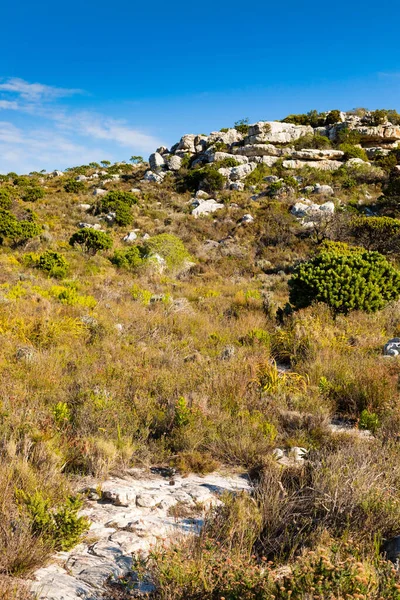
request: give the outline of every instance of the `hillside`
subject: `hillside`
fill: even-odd
[[[134,562],[157,586],[151,597],[167,600],[232,600],[337,598],[400,599],[400,578],[384,556],[385,542],[400,534],[399,387],[400,319],[400,117],[395,111],[361,109],[289,116],[282,121],[241,122],[210,134],[186,134],[171,148],[158,148],[147,161],[134,156],[129,163],[92,163],[63,171],[0,175],[0,215],[1,455],[0,600],[23,599],[24,582],[55,553],[75,547],[89,526],[79,514],[88,480],[99,490],[108,477],[161,466],[181,475],[219,472],[249,476],[252,494],[225,495],[218,511],[208,515],[201,537],[188,537],[171,550],[156,550],[148,560]],[[112,587],[105,599],[134,597],[130,578],[126,584]]]

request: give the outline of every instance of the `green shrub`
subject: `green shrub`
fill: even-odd
[[[349,143],[343,143],[339,145],[339,149],[344,152],[344,160],[348,160],[352,158],[359,158],[365,161],[368,161],[368,158],[364,149],[356,146]]]
[[[373,111],[370,116],[372,125],[374,126],[378,126],[383,124],[387,121],[388,115],[388,111],[384,109],[378,109],[374,111]]]
[[[42,188],[38,186],[31,186],[26,188],[22,197],[22,200],[26,202],[35,202],[45,196],[45,190]]]
[[[361,137],[359,133],[355,131],[350,129],[346,126],[343,126],[337,133],[337,142],[340,144],[345,143],[355,145],[359,143],[361,139]]]
[[[37,268],[46,272],[52,277],[61,278],[65,277],[68,273],[69,265],[67,261],[62,254],[49,250],[44,253],[40,255],[36,263]]]
[[[326,117],[325,121],[325,125],[332,125],[337,123],[340,122],[340,110],[331,110]]]
[[[102,199],[98,207],[97,213],[102,213],[115,212],[115,222],[121,226],[126,226],[131,224],[133,220],[133,216],[131,210],[131,206],[138,203],[138,200],[136,196],[130,192],[126,192],[118,190],[114,190],[107,193]]]
[[[204,167],[194,169],[184,174],[177,182],[177,187],[178,191],[189,191],[194,192],[201,188],[210,193],[216,191],[222,190],[225,184],[225,177],[220,173],[218,171],[213,164],[211,164]]]
[[[9,190],[5,188],[0,188],[0,209],[7,210],[11,209],[12,203],[12,196],[10,190]]]
[[[17,176],[13,178],[13,184],[16,186],[22,187],[23,188],[28,186],[31,184],[31,180],[29,177],[25,176]]]
[[[219,161],[217,161],[213,163],[216,168],[230,168],[235,167],[240,165],[241,163],[235,159],[231,157],[227,157]]]
[[[124,204],[130,207],[138,203],[138,199],[132,192],[128,192],[119,190],[112,190],[103,197],[101,201],[101,211],[106,212],[113,211],[120,204]]]
[[[256,168],[249,174],[246,177],[244,181],[246,186],[250,186],[254,185],[256,186],[261,185],[264,181],[264,177],[270,174],[271,170],[267,165],[263,164],[258,164]]]
[[[3,243],[4,239],[8,239],[15,244],[19,244],[24,242],[40,233],[41,227],[35,222],[26,220],[18,221],[14,215],[8,211],[0,208],[0,243]]]
[[[125,268],[129,269],[134,270],[138,268],[143,265],[143,259],[142,254],[138,246],[134,246],[126,250],[116,250],[114,254],[110,259],[111,263],[120,268]]]
[[[115,222],[120,226],[126,226],[131,224],[133,220],[133,217],[131,209],[128,205],[122,202],[118,201],[115,204],[114,213],[115,211]]]
[[[400,274],[383,256],[376,252],[363,251],[357,250],[346,253],[323,252],[310,261],[302,263],[296,267],[289,282],[290,294],[290,301],[296,309],[307,307],[315,302],[322,302],[328,304],[336,313],[347,313],[352,310],[362,310],[368,312],[374,312],[384,307],[389,301],[398,299],[400,292]]]
[[[66,182],[64,186],[64,190],[69,193],[79,193],[84,191],[85,189],[85,185],[83,181],[78,181],[71,179]]]
[[[368,249],[384,253],[396,253],[400,252],[400,220],[387,217],[376,217],[356,216],[351,219],[349,226],[349,232],[356,243]]]
[[[51,542],[55,550],[68,550],[78,543],[79,539],[83,532],[87,530],[89,526],[89,522],[86,517],[79,517],[78,512],[82,506],[82,501],[77,497],[70,497],[56,509],[52,511],[50,500],[45,498],[40,491],[28,494],[19,489],[17,495],[21,504],[25,509],[30,517],[32,532],[37,535],[43,536],[45,540]]]
[[[246,119],[242,119],[235,122],[234,127],[238,132],[244,135],[248,135],[249,125],[249,118],[244,118]]]
[[[192,260],[181,239],[171,234],[159,234],[147,240],[146,241],[143,247],[143,254],[149,256],[157,254],[161,256],[166,262],[168,268],[173,270],[181,268],[186,263]]]
[[[331,141],[325,136],[317,134],[308,134],[297,139],[293,144],[294,148],[297,150],[312,148],[313,149],[327,149],[332,147]]]
[[[112,240],[110,236],[104,232],[99,231],[89,228],[82,228],[73,234],[69,241],[70,246],[80,245],[85,252],[93,255],[102,250],[106,250],[112,248]]]
[[[325,116],[314,109],[305,114],[293,114],[289,115],[280,122],[291,123],[297,125],[310,125],[313,127],[323,126],[325,123]]]
[[[361,413],[358,425],[360,429],[369,430],[374,434],[378,428],[380,424],[378,415],[376,413],[370,412],[365,408]]]

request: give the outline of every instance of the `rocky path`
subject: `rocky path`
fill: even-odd
[[[31,586],[37,600],[100,600],[108,576],[121,576],[130,569],[132,553],[147,550],[158,541],[170,539],[177,535],[197,531],[202,525],[201,511],[193,518],[179,517],[178,507],[194,508],[200,504],[206,507],[218,502],[218,496],[225,491],[232,492],[249,489],[249,484],[245,476],[234,474],[227,475],[216,473],[204,476],[192,475],[186,477],[176,476],[172,479],[155,474],[149,475],[139,471],[133,471],[125,478],[112,478],[101,484],[101,495],[96,487],[91,488],[86,507],[80,512],[91,520],[91,527],[84,541],[69,552],[61,552],[54,556],[50,564],[35,573]],[[170,509],[175,506],[175,511]]]

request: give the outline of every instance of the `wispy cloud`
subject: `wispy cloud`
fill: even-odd
[[[78,94],[84,94],[83,90],[77,89],[72,89],[56,87],[38,83],[31,83],[19,78],[9,78],[0,83],[0,92],[6,92],[15,94],[24,100],[33,102],[43,100],[53,100],[72,96]]]
[[[76,94],[83,94],[82,90],[55,87],[38,83],[30,83],[18,78],[0,80],[0,110],[9,116],[0,123],[0,172],[63,168],[86,161],[106,159],[119,160],[124,156],[118,148],[129,149],[128,154],[148,154],[162,144],[161,140],[136,128],[125,120],[112,118],[93,111],[79,111],[67,105],[65,99]],[[26,123],[22,129],[12,114],[23,113]]]

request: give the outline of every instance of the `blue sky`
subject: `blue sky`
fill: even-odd
[[[146,156],[160,144],[171,145],[185,133],[209,133],[246,116],[252,121],[284,118],[288,113],[337,108],[345,110],[358,106],[395,108],[400,111],[400,46],[398,40],[399,2],[392,0],[323,3],[319,0],[275,2],[256,0],[251,2],[219,0],[204,3],[121,0],[116,3],[88,0],[53,3],[47,0],[6,1],[2,6],[2,29],[0,39],[0,172],[63,168],[96,160],[127,160],[133,153]]]

